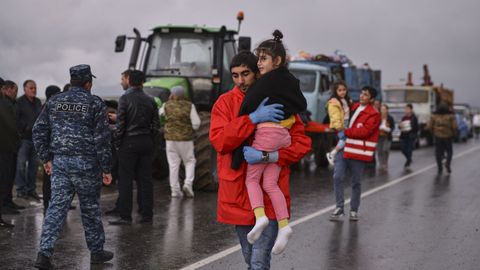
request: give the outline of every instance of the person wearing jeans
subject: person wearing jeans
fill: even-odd
[[[342,151],[338,152],[336,156],[333,179],[334,183],[334,189],[336,200],[336,207],[330,216],[330,221],[338,221],[344,214],[344,191],[342,182],[348,169],[350,171],[352,186],[352,192],[350,204],[350,221],[358,221],[358,212],[360,204],[361,194],[361,181],[365,164],[372,161],[374,156],[379,135],[380,114],[372,105],[377,93],[376,89],[368,86],[362,88],[360,96],[360,102],[352,106],[352,115],[350,119],[348,128],[345,131],[345,146]]]
[[[248,269],[269,269],[270,265],[271,253],[273,246],[277,237],[278,231],[278,226],[276,220],[270,220],[267,226],[264,230],[259,239],[253,244],[249,244],[247,237],[248,233],[253,229],[254,225],[236,225],[235,228],[238,238],[239,238],[243,256],[245,261],[249,267]]]
[[[259,106],[252,115],[238,115],[239,110],[246,93],[258,74],[257,59],[251,52],[243,51],[236,55],[232,60],[230,68],[235,87],[219,97],[213,107],[211,115],[209,138],[217,153],[218,182],[219,181],[217,212],[217,221],[224,224],[235,225],[239,240],[248,269],[270,269],[271,252],[277,235],[278,225],[272,204],[268,197],[264,195],[265,214],[270,221],[268,227],[262,233],[258,240],[252,245],[248,243],[247,235],[255,223],[255,216],[250,204],[247,189],[245,185],[247,162],[241,162],[237,170],[231,168],[231,164],[234,150],[253,134],[257,123],[273,121],[281,117],[277,104]],[[278,184],[284,195],[287,203],[287,208],[290,214],[289,176],[290,172],[289,165],[299,161],[311,149],[311,139],[305,135],[303,123],[298,115],[295,115],[295,122],[289,130],[292,145],[270,153],[262,161],[263,153],[250,146],[244,153],[245,160],[250,164],[254,164],[262,162],[271,163],[277,163],[281,168]]]
[[[15,181],[17,190],[17,196],[23,198],[31,197],[36,200],[40,200],[40,198],[36,191],[36,175],[38,167],[37,157],[32,140],[32,128],[41,110],[41,101],[36,97],[37,91],[37,87],[35,81],[31,80],[26,80],[23,85],[25,94],[17,99],[17,127],[22,139],[17,158],[17,164]]]

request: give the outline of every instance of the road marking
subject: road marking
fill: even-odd
[[[242,249],[238,243],[237,245],[231,247],[208,257],[192,264],[184,267],[179,270],[192,270],[200,268],[229,255]],[[418,175],[436,167],[436,162],[417,171],[410,173],[385,184],[370,190],[362,193],[361,198],[364,198],[392,186],[402,182],[414,176]],[[318,211],[298,219],[290,223],[292,227],[305,222],[322,215],[331,211],[335,208],[335,205],[331,205]],[[452,160],[469,154],[480,149],[480,146],[477,146],[468,150],[455,155],[452,158]],[[349,204],[350,199],[345,200],[345,204]]]

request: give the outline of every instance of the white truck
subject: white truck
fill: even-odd
[[[409,73],[409,78],[406,85],[387,85],[383,90],[383,102],[389,107],[389,111],[395,120],[396,126],[392,134],[393,138],[393,144],[399,143],[400,131],[398,125],[404,113],[405,106],[408,104],[412,104],[414,112],[418,119],[419,127],[419,138],[425,138],[429,146],[433,144],[433,135],[425,128],[433,113],[437,110],[437,106],[441,103],[446,103],[451,109],[453,104],[453,91],[443,87],[443,85],[437,86],[433,85],[428,74],[428,68],[425,64],[424,68],[425,72],[424,79],[424,83],[421,85],[413,85],[411,78],[411,73]]]

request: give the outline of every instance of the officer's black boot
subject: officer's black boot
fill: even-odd
[[[53,270],[54,268],[49,258],[45,256],[40,253],[39,252],[35,263],[34,266],[36,268],[44,270]]]
[[[91,264],[100,264],[108,261],[112,259],[114,256],[113,252],[102,250],[102,251],[91,253]]]

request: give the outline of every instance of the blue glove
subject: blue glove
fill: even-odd
[[[249,146],[245,146],[243,149],[244,158],[248,164],[254,164],[261,163],[262,161],[262,151],[257,150],[254,148]]]
[[[346,137],[343,130],[341,131],[339,131],[337,135],[337,136],[339,139],[340,140],[346,140]]]
[[[275,104],[265,105],[268,100],[267,96],[261,103],[254,112],[250,113],[249,116],[250,120],[255,124],[266,122],[275,122],[277,123],[284,119],[284,114],[283,110],[280,109],[284,108],[282,104]]]

